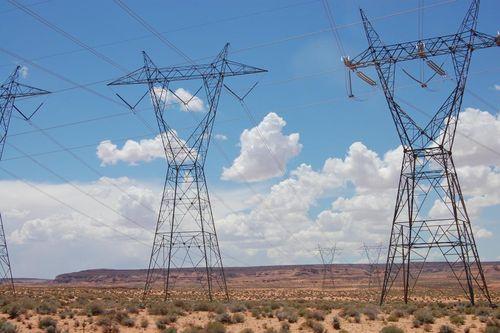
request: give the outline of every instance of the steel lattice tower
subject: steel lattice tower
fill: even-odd
[[[366,257],[368,262],[369,268],[367,272],[368,276],[368,289],[371,289],[372,284],[376,284],[377,288],[381,286],[381,280],[380,276],[381,274],[381,270],[379,267],[379,263],[382,251],[384,247],[381,245],[369,245],[363,244],[362,249],[363,252]]]
[[[179,274],[179,268],[184,268],[186,274],[195,274],[208,299],[212,300],[216,296],[228,298],[228,293],[223,266],[204,170],[204,166],[217,110],[220,95],[226,77],[237,76],[265,72],[265,70],[235,62],[227,59],[229,43],[224,48],[211,63],[172,67],[157,67],[143,51],[144,66],[133,72],[110,83],[109,85],[146,85],[152,101],[163,144],[168,166],[162,199],[158,217],[145,288],[145,295],[150,291],[155,281],[162,278],[166,300],[170,296]],[[164,112],[166,106],[164,92],[174,93],[169,87],[170,83],[185,80],[201,80],[208,100],[208,110],[186,141],[182,140],[168,123]]]
[[[2,158],[11,118],[14,110],[20,114],[24,119],[29,120],[40,107],[41,105],[29,116],[26,116],[15,104],[16,99],[25,98],[40,95],[48,94],[48,91],[43,90],[19,83],[18,80],[21,67],[17,66],[15,70],[0,87],[0,161]],[[0,213],[0,284],[9,283],[11,291],[14,291],[14,285],[7,243],[2,218]]]
[[[322,247],[319,245],[317,246],[317,250],[321,259],[323,268],[322,285],[322,289],[328,288],[329,283],[332,288],[335,285],[334,280],[333,263],[335,259],[335,255],[338,254],[339,249],[338,249],[336,244],[332,247]]]
[[[369,46],[366,50],[351,60],[345,57],[344,62],[347,67],[372,86],[374,82],[358,69],[371,66],[375,67],[403,148],[404,152],[383,284],[381,293],[380,304],[384,302],[394,282],[401,272],[404,291],[404,301],[408,302],[409,295],[414,288],[431,249],[437,249],[441,252],[471,304],[475,301],[474,287],[477,286],[486,299],[491,303],[491,299],[485,279],[453,159],[452,149],[469,67],[473,50],[491,47],[500,45],[500,38],[481,33],[476,28],[480,1],[476,0],[471,3],[457,33],[453,34],[385,46],[362,10],[361,15]],[[439,75],[446,75],[443,69],[430,59],[439,56],[450,56],[453,64],[454,86],[452,91],[425,127],[420,127],[417,123],[395,100],[395,71],[397,63],[419,59],[424,62]],[[431,206],[437,206],[443,209],[432,210]]]

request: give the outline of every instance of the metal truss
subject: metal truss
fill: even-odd
[[[334,278],[333,263],[335,259],[335,255],[339,253],[340,249],[339,249],[336,244],[332,247],[321,247],[319,244],[317,247],[317,251],[319,255],[322,262],[323,269],[322,282],[322,289],[330,288],[334,287],[335,283],[334,282]]]
[[[18,65],[14,71],[0,87],[0,161],[3,155],[9,127],[13,111],[18,112],[25,120],[29,120],[40,108],[42,104],[36,108],[28,117],[15,103],[16,99],[26,98],[46,94],[50,92],[19,83],[18,80],[21,67]],[[2,218],[0,213],[0,284],[8,284],[10,289],[14,292],[14,284],[6,238]]]
[[[403,147],[404,153],[385,270],[380,300],[381,305],[401,272],[404,293],[404,301],[408,302],[410,294],[413,290],[432,249],[437,249],[445,259],[470,303],[475,304],[475,286],[479,287],[479,291],[491,304],[491,299],[482,268],[465,203],[457,176],[452,154],[452,148],[472,53],[476,50],[500,45],[500,36],[495,37],[476,31],[479,4],[479,0],[473,0],[456,34],[390,45],[385,45],[362,10],[361,15],[369,46],[365,51],[352,59],[345,58],[344,62],[347,68],[357,73],[360,78],[372,85],[376,83],[358,70],[371,65],[375,68]],[[455,87],[431,119],[425,126],[421,126],[396,102],[394,88],[396,63],[417,59],[423,61],[439,75],[449,75],[455,79]],[[438,56],[450,56],[453,64],[453,74],[448,74],[430,58]]]
[[[171,298],[173,289],[181,277],[188,277],[192,283],[200,285],[209,300],[216,298],[229,298],[224,271],[204,170],[204,166],[217,110],[221,91],[224,86],[224,78],[265,72],[265,70],[232,61],[227,59],[229,43],[223,49],[212,62],[207,64],[169,67],[157,67],[144,51],[144,66],[108,84],[111,85],[146,85],[153,104],[168,166],[162,199],[157,222],[145,287],[145,297],[150,292],[155,282],[161,280],[163,284],[165,299]],[[165,100],[166,94],[176,94],[169,88],[172,81],[201,80],[207,97],[208,109],[204,116],[186,140],[181,139],[167,121],[165,113],[166,104]]]
[[[382,271],[379,264],[381,255],[384,248],[384,246],[380,244],[376,245],[367,245],[363,243],[363,245],[361,249],[363,253],[366,257],[368,262],[369,267],[367,271],[368,277],[368,290],[374,285],[378,288],[382,286],[381,279]]]

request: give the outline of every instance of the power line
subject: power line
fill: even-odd
[[[28,7],[32,7],[47,3],[51,1],[52,0],[44,0],[42,1],[35,2],[24,6]],[[0,11],[0,14],[2,14],[18,10],[17,8],[10,8],[12,9],[8,9]]]
[[[106,203],[98,199],[93,195],[87,192],[80,187],[75,184],[59,174],[53,170],[37,160],[33,157],[28,155],[23,151],[19,148],[13,145],[14,144],[7,143],[9,146],[17,151],[37,165],[65,183],[66,183],[81,193],[88,197],[102,206],[118,215],[137,226],[147,231],[150,231],[140,224],[126,216],[112,207]]]
[[[56,77],[75,86],[78,86],[83,89],[105,99],[114,103],[118,103],[120,106],[125,107],[120,103],[85,86],[79,84],[63,76],[45,68],[16,54],[0,47],[0,51],[1,51],[24,61]],[[140,119],[150,130],[151,128],[141,117]],[[169,44],[168,42],[164,37],[162,39],[168,46]],[[139,17],[136,18],[140,21],[143,20]],[[68,152],[70,151],[64,148],[62,149]],[[71,38],[71,40],[75,42],[72,38],[76,39],[76,37]],[[143,22],[148,26],[147,22]],[[135,13],[131,12],[132,16]],[[91,52],[95,55],[97,53]],[[135,114],[140,117],[136,112]],[[175,49],[175,45],[171,45],[174,47]],[[16,1],[14,0],[8,0],[11,1]],[[61,146],[63,145],[58,144]],[[76,43],[79,44],[81,43]]]
[[[331,32],[330,28],[298,34],[275,40],[246,47],[234,49],[232,53],[238,53],[260,48],[267,47],[286,42],[309,37],[319,34]],[[376,17],[371,21],[376,21],[386,19],[397,16],[411,13],[419,10],[419,7],[396,12]],[[62,52],[55,54],[47,55],[31,59],[31,61],[36,61],[77,52],[85,51],[87,49],[80,49],[71,51]],[[126,42],[138,39],[154,37],[150,35],[140,37],[131,39],[127,39],[115,42],[111,42],[91,47],[94,49],[100,48]],[[455,2],[458,0],[447,0],[422,7],[424,8],[431,8],[444,5]],[[362,24],[361,20],[346,24],[336,26],[338,30],[356,26]],[[209,59],[213,58],[213,55],[195,59],[196,61]],[[104,80],[95,83],[109,82],[112,78]],[[10,66],[12,64],[2,64],[0,67]],[[178,30],[172,30],[164,33],[162,34],[175,32]],[[321,1],[319,0],[313,0],[311,3]],[[308,1],[303,4],[309,3]]]
[[[195,62],[186,54],[181,50],[178,47],[156,31],[153,27],[134,11],[120,0],[115,0],[113,1],[129,14],[132,18],[138,22],[144,27],[151,32],[164,44],[171,49],[177,53],[191,64],[195,65]],[[285,228],[279,223],[278,223],[292,238],[296,238],[289,230]],[[245,184],[255,192],[248,181],[243,177]],[[222,153],[222,150],[216,142],[216,146]],[[197,120],[193,113],[189,112],[195,120]],[[189,109],[189,105],[185,103],[185,107]],[[280,221],[275,217],[276,222]],[[222,155],[226,157],[225,153]],[[267,144],[265,145],[269,148]],[[271,210],[268,211],[271,212]]]
[[[346,53],[339,34],[338,29],[334,20],[331,8],[329,2],[329,0],[322,0],[323,7],[327,16],[331,31],[338,48],[341,54],[341,56],[346,56]]]
[[[50,22],[32,10],[25,6],[21,4],[16,0],[8,0],[11,4],[15,6],[24,12],[59,34],[75,43],[86,50],[90,52],[99,58],[123,72],[127,72],[127,69],[123,67],[108,57],[94,49],[69,33]]]
[[[262,14],[266,13],[270,13],[286,9],[317,3],[320,0],[311,0],[307,1],[298,2],[272,8],[235,16],[219,19],[221,20],[210,21],[202,23],[196,24],[161,32],[162,34],[166,34],[195,29],[196,28],[201,28],[207,26],[224,22],[228,22]],[[98,49],[124,43],[154,37],[150,34],[136,37],[119,40],[100,44],[92,46],[94,49]],[[32,61],[36,61],[54,57],[72,54],[84,51],[86,49],[80,49],[50,54],[31,59]],[[10,66],[10,64],[2,64],[0,67]],[[7,11],[17,10],[15,8]],[[109,83],[109,80],[105,81]],[[46,2],[51,0],[47,0]]]
[[[110,229],[117,233],[122,235],[143,245],[149,247],[149,245],[134,237],[108,224],[103,222],[96,218],[63,201],[49,193],[45,191],[38,186],[24,180],[19,176],[13,172],[8,170],[0,165],[0,169],[11,177],[19,181],[41,193],[62,205],[76,212],[81,215],[90,219],[97,223]]]

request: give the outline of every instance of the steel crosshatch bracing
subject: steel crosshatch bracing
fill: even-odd
[[[478,32],[476,28],[480,2],[473,0],[456,34],[389,45],[385,45],[362,10],[361,15],[369,47],[354,59],[344,58],[345,65],[367,83],[373,85],[375,81],[360,70],[370,66],[375,68],[403,147],[403,158],[381,295],[380,304],[385,301],[398,276],[402,278],[404,301],[407,303],[427,259],[439,253],[445,259],[470,303],[475,304],[476,290],[491,304],[491,299],[481,264],[469,217],[455,167],[452,150],[472,53],[476,50],[500,45],[499,37]],[[451,76],[454,88],[429,122],[423,128],[397,103],[395,93],[395,70],[398,63],[413,60],[421,60],[440,76]],[[453,65],[453,73],[448,73],[431,58],[449,56]]]
[[[17,111],[25,120],[29,121],[34,114],[39,110],[42,104],[29,115],[21,110],[15,103],[17,99],[21,99],[41,95],[49,94],[48,91],[29,86],[18,82],[21,66],[17,66],[13,73],[10,75],[0,87],[0,161],[2,158],[13,111]],[[4,227],[2,216],[0,215],[0,284],[7,284],[12,291],[14,291],[14,283]]]
[[[227,59],[229,43],[224,48],[211,63],[172,67],[157,67],[144,52],[144,66],[133,72],[110,83],[109,85],[127,85],[142,84],[146,85],[152,101],[168,166],[152,249],[145,287],[145,296],[150,292],[155,282],[159,280],[163,283],[165,299],[171,298],[174,287],[179,282],[181,274],[188,275],[194,284],[200,285],[207,299],[228,299],[228,292],[220,250],[204,171],[204,167],[221,92],[226,77],[260,73],[266,70],[235,62]],[[166,94],[176,94],[170,87],[170,82],[201,79],[208,103],[208,110],[185,142],[170,125],[164,112],[166,107]],[[189,107],[189,101],[184,101],[184,106]]]

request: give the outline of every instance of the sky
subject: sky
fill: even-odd
[[[167,168],[151,103],[146,97],[133,113],[117,96],[116,92],[130,103],[140,98],[145,89],[106,86],[109,82],[142,66],[142,50],[159,66],[186,65],[186,60],[171,45],[198,62],[210,62],[228,41],[230,59],[268,70],[264,73],[225,79],[225,83],[241,96],[257,83],[245,100],[246,110],[226,89],[222,92],[205,170],[225,266],[319,263],[316,245],[331,246],[336,243],[342,249],[336,262],[365,262],[361,245],[387,244],[403,152],[382,91],[353,77],[354,100],[347,98],[342,55],[353,57],[368,47],[357,8],[363,7],[385,43],[418,39],[418,1],[350,1],[328,0],[344,50],[340,50],[332,33],[322,0],[186,1],[123,1],[161,36],[153,34],[112,1],[15,0],[29,10],[31,16],[10,1],[0,2],[0,75],[6,78],[18,64],[22,67],[20,82],[54,92],[46,96],[19,102],[18,106],[27,112],[44,103],[30,123],[13,117],[0,170],[0,208],[6,232],[14,276],[48,278],[67,272],[95,268],[142,268],[147,267],[165,173]],[[474,52],[454,149],[454,157],[482,260],[499,260],[500,172],[500,86],[497,50],[487,49]],[[436,77],[425,90],[398,70],[397,94],[424,113],[407,106],[409,114],[424,122],[435,111],[451,86],[449,80]],[[422,34],[427,37],[455,33],[470,1],[426,0],[423,11]],[[172,104],[166,109],[170,125],[184,138],[207,110],[207,99],[201,94],[190,99],[187,108],[172,96],[164,97]],[[481,1],[478,30],[494,36],[498,29],[498,0]],[[189,99],[199,89],[199,83],[181,82],[174,86],[176,95]],[[429,77],[433,72],[417,63],[402,67],[418,76]],[[365,72],[375,79],[375,73],[369,69]]]

